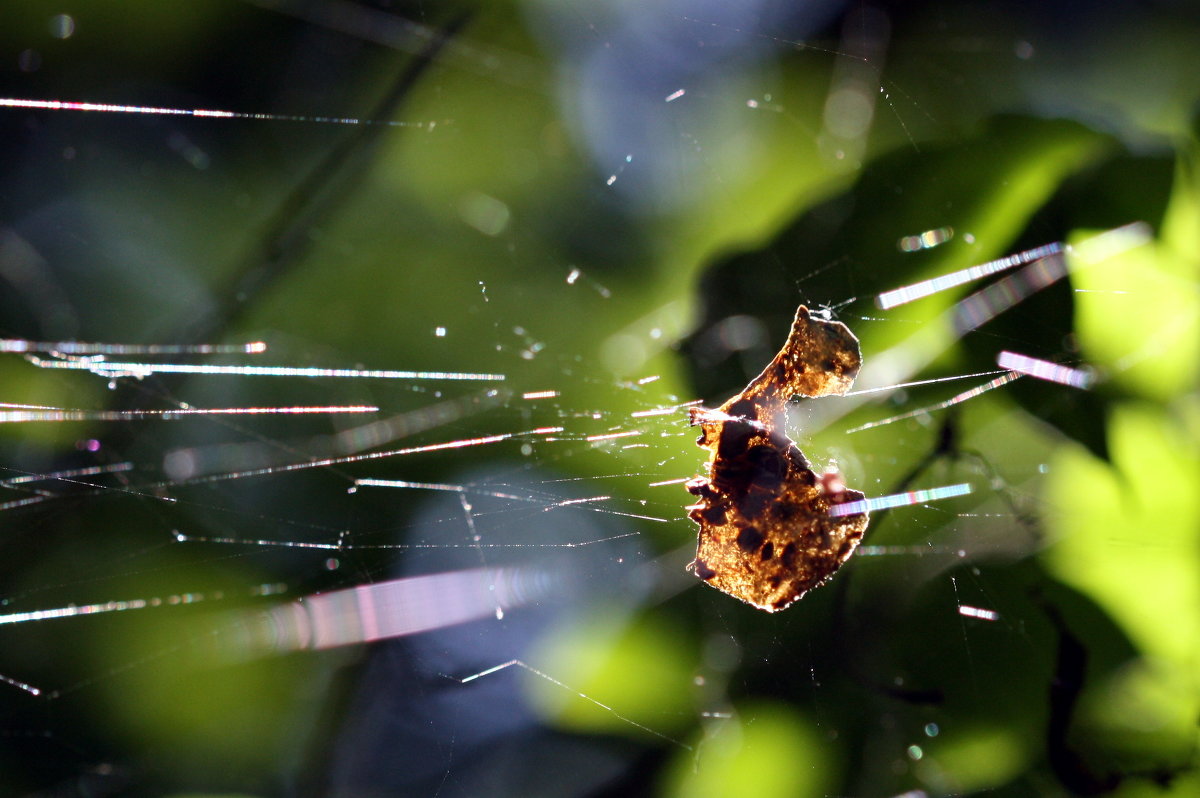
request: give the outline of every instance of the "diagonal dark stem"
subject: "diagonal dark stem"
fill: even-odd
[[[311,246],[310,231],[339,208],[350,194],[349,189],[360,180],[373,160],[380,144],[380,136],[387,128],[380,125],[359,125],[331,150],[287,196],[273,215],[258,245],[246,256],[243,264],[225,286],[214,291],[216,310],[184,333],[180,340],[191,342],[217,340],[253,306],[256,298],[268,291],[300,261]],[[469,15],[463,14],[446,25],[404,69],[388,92],[372,110],[369,118],[376,120],[393,118],[425,72],[439,54],[468,21]]]

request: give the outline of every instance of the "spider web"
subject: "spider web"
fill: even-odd
[[[969,18],[935,4],[908,13],[828,4],[667,4],[649,9],[529,4],[505,10],[259,2],[208,4],[181,15],[106,23],[97,10],[13,12],[4,97],[103,104],[110,108],[5,107],[0,129],[9,150],[0,247],[5,383],[4,468],[0,768],[7,792],[326,794],[786,794],[921,795],[1061,785],[1079,791],[1191,778],[1195,686],[1131,621],[1042,556],[1077,509],[1046,488],[1066,449],[1108,457],[1097,395],[1105,380],[1075,344],[1069,294],[1082,289],[1119,301],[1138,289],[1127,277],[1086,282],[1152,238],[1171,190],[1169,158],[1139,161],[1156,199],[1077,218],[1061,187],[1104,149],[1093,131],[990,119],[1003,111],[1076,113],[1086,92],[1055,94],[1050,18]],[[847,323],[863,341],[865,368],[852,395],[797,404],[788,430],[817,466],[836,465],[849,486],[879,499],[866,541],[844,571],[785,613],[768,617],[702,585],[684,569],[696,550],[683,483],[702,466],[686,408],[724,402],[771,358],[800,302]],[[1186,312],[1113,359],[1134,372],[1189,333]],[[1139,145],[1150,135],[1129,103],[1091,125]],[[1148,682],[1187,698],[1175,715],[1145,697]]]

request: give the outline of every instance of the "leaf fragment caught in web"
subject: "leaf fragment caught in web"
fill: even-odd
[[[691,408],[690,420],[704,431],[696,443],[711,452],[706,476],[697,476],[685,486],[699,501],[689,508],[689,516],[700,525],[697,554],[691,568],[701,580],[768,613],[781,610],[824,582],[849,558],[865,532],[869,517],[866,511],[843,515],[831,515],[834,505],[864,500],[864,494],[846,488],[835,467],[818,476],[794,441],[785,432],[786,405],[794,396],[815,397],[843,394],[851,388],[862,362],[858,340],[843,323],[816,319],[803,304],[798,309],[789,337],[780,352],[745,389],[715,410]]]

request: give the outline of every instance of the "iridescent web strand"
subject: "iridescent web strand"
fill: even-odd
[[[480,446],[530,436],[546,435],[561,432],[563,427],[541,427],[531,430],[470,438],[363,454],[324,458],[276,466],[210,475],[189,479],[163,483],[163,486],[194,484],[204,484],[253,477],[286,473],[308,469],[342,465],[416,454]]]
[[[956,286],[1004,271],[1008,269],[1062,252],[1065,247],[1059,241],[1001,258],[955,272],[882,293],[877,298],[877,305],[882,309],[888,309],[917,300]]]
[[[118,362],[95,359],[67,360],[45,359],[30,355],[26,358],[37,367],[46,368],[92,371],[103,376],[114,377],[130,376],[142,377],[160,373],[177,373],[186,374],[323,378],[474,381],[502,381],[506,378],[504,374],[461,372],[346,369],[337,369],[310,367],[222,365],[210,364],[169,364],[138,362]]]
[[[1090,370],[1073,368],[1005,350],[998,355],[997,364],[1003,368],[1040,379],[1082,389],[1090,388],[1095,374]]]
[[[52,481],[99,475],[101,474],[127,472],[133,470],[133,462],[121,462],[112,464],[51,472],[47,473],[27,474],[0,480],[0,486],[10,486],[45,481]]]
[[[965,605],[958,606],[958,613],[965,617],[971,617],[983,620],[992,621],[998,621],[1001,616],[997,611]]]
[[[898,507],[966,495],[972,493],[972,486],[969,482],[935,488],[912,491],[856,501],[837,504],[830,508],[829,515],[837,517]]]
[[[130,344],[68,341],[50,342],[21,339],[0,339],[0,352],[25,353],[56,353],[66,355],[150,355],[177,354],[258,354],[266,351],[267,345],[263,342],[252,342],[244,344],[223,345],[205,344],[187,345],[165,344]]]
[[[1002,374],[1003,370],[997,371],[979,372],[903,383],[891,384],[884,386],[846,392],[843,396],[848,397],[888,391],[893,391],[906,388],[922,386],[939,383]]]
[[[0,98],[0,107],[40,110],[85,112],[138,115],[174,116],[226,119],[316,123],[354,126],[359,125],[376,125],[392,127],[431,127],[433,123],[420,123],[383,120],[373,120],[350,117],[315,116],[263,113],[250,113],[213,109],[167,107],[50,100],[39,100],[15,98]]]
[[[337,414],[378,412],[378,406],[315,406],[216,408],[206,409],[194,408],[126,410],[91,410],[60,408],[32,410],[14,410],[0,411],[0,423],[99,421],[103,422],[128,421],[150,418],[173,420],[187,416]]]
[[[920,408],[901,414],[877,421],[867,423],[846,431],[848,435],[854,433],[881,426],[925,414],[942,410],[976,397],[986,392],[1002,386],[1019,378],[1021,374],[1009,371],[984,384],[974,387],[940,403]]]

